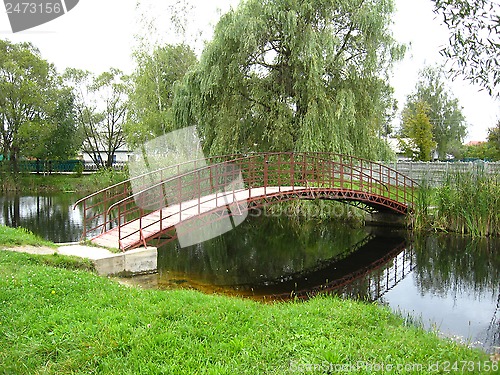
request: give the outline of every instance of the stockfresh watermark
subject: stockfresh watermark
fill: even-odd
[[[8,16],[12,31],[14,33],[26,30],[44,24],[64,15],[71,10],[78,4],[79,0],[4,0],[5,9]]]
[[[192,218],[186,222],[181,222],[175,225],[179,244],[182,248],[198,244],[217,237],[232,230],[244,222],[248,215],[248,207],[246,201],[241,202],[233,200],[232,194],[236,191],[245,190],[245,185],[241,170],[234,164],[228,163],[212,166],[207,163],[208,159],[204,155],[196,127],[192,126],[173,131],[149,141],[134,150],[128,165],[131,178],[131,184],[136,205],[145,210],[161,210],[169,206],[179,205],[179,213],[182,207],[201,207],[201,191],[208,195],[219,196],[219,204],[222,200],[224,213],[213,211]],[[151,197],[162,197],[152,201]],[[178,195],[182,195],[182,199],[178,199]]]
[[[302,373],[315,373],[319,372],[332,373],[358,373],[361,371],[373,373],[402,372],[422,372],[430,374],[437,373],[471,373],[475,372],[488,373],[497,373],[499,369],[499,364],[495,361],[439,361],[428,363],[372,363],[363,361],[359,361],[352,363],[336,364],[326,361],[319,363],[308,363],[297,361],[291,361],[289,368],[291,372]]]

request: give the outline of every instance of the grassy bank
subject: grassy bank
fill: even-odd
[[[386,308],[328,297],[319,297],[305,303],[278,303],[270,305],[229,297],[206,295],[193,291],[148,291],[127,287],[85,271],[79,271],[60,262],[56,267],[46,265],[45,257],[0,251],[0,300],[2,312],[0,319],[0,373],[11,374],[224,374],[259,374],[324,373],[336,368],[354,366],[352,373],[370,373],[374,366],[400,365],[400,370],[391,373],[429,373],[429,367],[439,363],[442,371],[447,362],[474,361],[483,365],[489,360],[486,354],[439,339],[433,334],[412,326],[405,326],[403,319],[394,315]],[[471,373],[482,373],[477,365]]]
[[[26,245],[33,246],[39,246],[56,247],[52,242],[46,241],[35,235],[27,229],[21,228],[11,228],[0,224],[0,247],[6,248],[10,247]]]
[[[42,239],[25,228],[12,228],[0,225],[0,249],[26,247],[42,247],[55,250],[57,246],[53,243]],[[57,267],[74,270],[81,270],[94,271],[94,265],[90,260],[77,257],[61,256],[54,252],[54,254],[46,255],[42,257],[25,255],[26,261],[30,263],[43,264],[48,266]]]
[[[125,180],[127,177],[126,173],[112,170],[104,170],[88,175],[68,174],[51,174],[53,175],[21,174],[15,176],[8,174],[0,174],[0,191],[7,192],[30,193],[74,192],[90,193]]]
[[[426,230],[431,229],[439,231],[447,231],[470,235],[474,237],[487,236],[500,236],[500,176],[485,174],[480,168],[471,172],[448,175],[443,185],[439,187],[433,188],[424,185],[418,189],[415,212],[411,219],[413,227],[418,230]]]

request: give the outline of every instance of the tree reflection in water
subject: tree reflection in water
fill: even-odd
[[[0,224],[15,227],[22,227],[26,228],[45,239],[58,243],[78,241],[81,237],[82,231],[82,220],[79,212],[73,211],[72,206],[77,199],[72,193],[60,193],[58,194],[50,194],[27,196],[11,195],[7,194],[0,196]]]

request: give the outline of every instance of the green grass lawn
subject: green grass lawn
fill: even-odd
[[[11,228],[0,224],[0,246],[5,247],[11,247],[25,245],[35,246],[39,246],[56,247],[52,242],[46,241],[35,235],[27,229],[21,228]]]
[[[317,297],[307,302],[263,304],[252,301],[185,290],[170,291],[144,290],[124,286],[110,279],[99,277],[92,272],[77,270],[77,261],[47,264],[46,257],[0,251],[0,374],[252,374],[325,373],[343,373],[334,369],[352,369],[352,373],[367,373],[382,366],[393,365],[393,371],[376,371],[376,373],[431,373],[429,367],[439,364],[442,374],[447,362],[474,361],[483,365],[489,360],[486,354],[442,339],[417,327],[405,325],[404,320],[380,306],[328,297]],[[471,373],[486,373],[476,365]]]

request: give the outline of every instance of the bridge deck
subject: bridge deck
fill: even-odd
[[[171,230],[176,226],[190,219],[227,206],[279,195],[296,194],[309,196],[313,198],[326,189],[320,187],[275,186],[271,187],[263,187],[212,194],[178,204],[174,204],[147,214],[138,219],[126,223],[109,230],[93,238],[91,242],[99,246],[114,248],[129,249],[141,245],[160,234]],[[357,201],[361,200],[360,196],[364,196],[365,203],[381,204],[363,192],[359,192],[345,191],[344,199],[351,199],[353,192]],[[379,197],[393,204],[399,203],[385,197]],[[336,195],[340,194],[337,190]]]
[[[137,176],[99,191],[79,200],[74,207],[81,206],[83,211],[83,233],[82,238],[86,239],[98,233],[103,233],[90,240],[98,245],[125,250],[144,244],[149,240],[157,239],[167,243],[178,235],[172,230],[189,221],[182,229],[191,232],[204,223],[189,220],[200,215],[207,224],[219,220],[219,216],[214,217],[209,214],[213,211],[223,212],[224,207],[229,206],[228,214],[237,216],[246,202],[258,205],[275,203],[292,199],[321,199],[342,201],[369,211],[389,211],[403,215],[413,208],[415,182],[404,175],[382,164],[353,156],[330,153],[315,153],[283,152],[279,153],[253,153],[246,155],[226,155],[191,161],[169,166]],[[168,196],[178,197],[176,202],[186,199],[183,203],[163,207]],[[135,200],[157,210],[152,212],[136,204]],[[229,188],[237,190],[236,186],[246,186],[246,190],[225,191]],[[213,191],[221,191],[217,195]]]
[[[236,203],[242,203],[249,200],[281,193],[288,193],[294,191],[298,192],[303,191],[310,191],[312,190],[304,187],[289,187],[263,187],[224,193],[213,194],[201,197],[200,200],[196,199],[172,205],[150,213],[142,217],[142,232],[145,240],[152,238],[162,232],[169,230],[183,222],[200,215]],[[141,224],[139,218],[121,226],[121,248],[125,249],[133,247],[142,242],[141,235]],[[91,242],[97,245],[109,248],[120,248],[119,239],[119,228],[116,227],[93,238]]]

